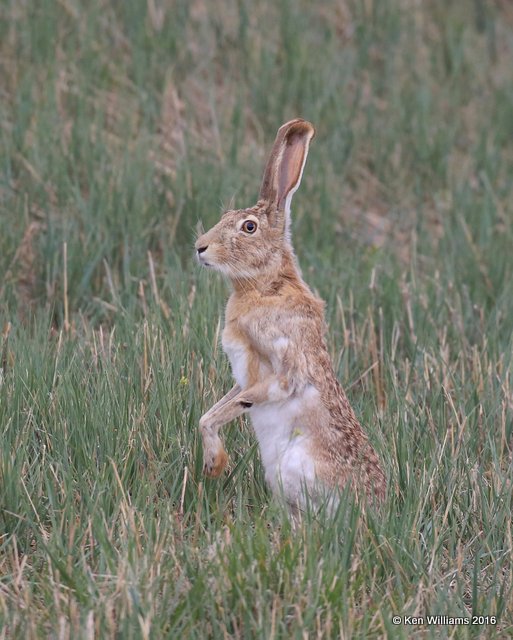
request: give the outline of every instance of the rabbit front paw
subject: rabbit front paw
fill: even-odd
[[[222,445],[216,450],[206,450],[204,453],[204,464],[203,471],[206,476],[212,478],[217,478],[221,475],[227,464],[228,460],[228,456]]]

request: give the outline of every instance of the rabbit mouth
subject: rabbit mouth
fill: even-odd
[[[213,267],[213,265],[204,258],[203,255],[197,254],[196,255],[196,256],[198,263],[202,266],[209,268]]]
[[[200,256],[198,258],[200,265],[208,268],[212,268],[214,265],[206,260]]]

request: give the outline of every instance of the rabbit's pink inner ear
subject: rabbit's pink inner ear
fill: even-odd
[[[296,119],[286,123],[279,129],[265,170],[260,193],[260,198],[276,205],[278,209],[289,206],[291,197],[299,185],[310,141],[316,132],[310,123],[301,119]]]
[[[309,142],[313,134],[312,127],[297,131],[291,131],[290,135],[286,136],[280,160],[277,190],[277,203],[278,209],[285,209],[288,214],[290,207],[290,203],[293,195],[298,188],[300,184],[309,146]]]

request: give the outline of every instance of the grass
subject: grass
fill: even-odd
[[[513,13],[507,1],[417,2],[407,0],[252,3],[246,1],[104,2],[47,1],[42,3],[4,2],[0,8],[0,319],[1,323],[0,438],[0,638],[141,638],[180,637],[503,638],[512,635],[513,259],[512,253]],[[326,299],[330,347],[339,375],[385,466],[390,493],[381,513],[363,512],[348,499],[334,520],[308,513],[303,527],[295,533],[266,488],[254,439],[243,421],[224,429],[231,460],[228,475],[216,482],[202,478],[198,418],[230,385],[229,367],[218,345],[226,287],[218,277],[198,271],[191,254],[197,221],[209,227],[232,197],[238,207],[254,203],[265,158],[279,124],[300,114],[318,127],[303,181],[294,203],[294,243],[307,281]],[[497,616],[496,625],[393,626],[392,615]]]

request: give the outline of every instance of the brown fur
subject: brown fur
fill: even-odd
[[[228,276],[234,287],[227,304],[223,342],[244,352],[243,388],[237,385],[205,415],[200,423],[204,442],[206,473],[218,476],[227,458],[218,435],[219,428],[226,422],[256,406],[281,402],[296,397],[300,399],[306,388],[316,388],[320,399],[314,406],[306,405],[298,421],[301,431],[308,439],[308,454],[314,462],[316,478],[324,485],[343,487],[349,482],[358,493],[363,484],[365,494],[380,501],[384,498],[386,485],[379,461],[354,413],[334,372],[325,340],[324,302],[315,296],[303,280],[289,238],[289,205],[292,194],[299,184],[310,141],[313,136],[313,126],[302,120],[294,120],[280,128],[264,175],[260,201],[252,208],[226,211],[218,224],[196,241],[197,255],[204,266],[215,268]],[[249,234],[240,225],[248,220],[257,224],[256,232]]]

